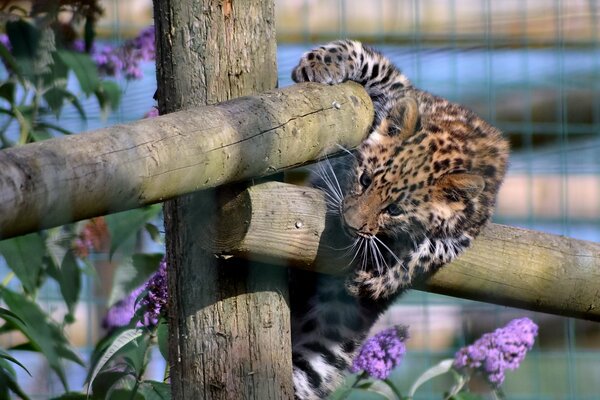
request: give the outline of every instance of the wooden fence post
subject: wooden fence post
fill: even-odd
[[[285,399],[293,397],[291,365],[289,314],[287,303],[287,271],[268,266],[231,268],[220,266],[214,256],[200,247],[197,240],[212,224],[210,216],[217,197],[237,188],[222,188],[182,197],[164,204],[170,293],[169,314],[170,334],[169,345],[173,399]],[[200,104],[210,104],[245,95],[258,93],[275,87],[277,82],[274,4],[272,0],[247,0],[239,3],[229,0],[154,0],[154,15],[157,37],[157,73],[159,106],[161,114]]]

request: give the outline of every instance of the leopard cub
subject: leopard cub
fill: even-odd
[[[394,299],[415,281],[425,278],[460,255],[471,243],[491,217],[499,188],[505,174],[508,155],[508,144],[499,131],[464,107],[418,89],[382,54],[356,41],[343,40],[333,42],[306,53],[291,75],[295,82],[308,81],[335,84],[350,80],[363,84],[375,106],[375,120],[370,135],[349,158],[349,167],[335,169],[334,175],[316,181],[316,185],[326,191],[350,239],[350,248],[356,253],[350,273],[346,280],[298,272],[292,277],[291,298],[295,396],[300,399],[324,398],[341,380],[358,346],[378,317]],[[332,184],[338,178],[341,184]]]

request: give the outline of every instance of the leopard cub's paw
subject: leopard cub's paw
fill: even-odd
[[[292,78],[294,82],[314,82],[330,84],[342,83],[345,79],[343,66],[335,61],[330,52],[323,48],[319,48],[311,51],[304,54],[299,63],[292,71]]]

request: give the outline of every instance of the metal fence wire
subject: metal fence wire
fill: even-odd
[[[600,242],[600,53],[599,2],[594,0],[369,0],[276,0],[280,86],[291,85],[290,72],[302,53],[317,44],[339,38],[355,38],[369,43],[390,57],[417,86],[472,108],[484,118],[505,132],[512,144],[511,166],[501,193],[494,221]],[[405,389],[421,372],[441,358],[452,356],[457,349],[515,317],[530,316],[540,327],[537,343],[519,370],[508,374],[504,387],[508,399],[525,400],[600,399],[600,324],[413,291],[403,297],[382,319],[376,329],[398,323],[409,325],[411,334],[407,358],[392,376]],[[150,108],[155,85],[154,65],[146,65],[142,81],[126,83],[121,109],[107,120],[102,120],[93,103],[85,104],[89,120],[83,126],[74,112],[65,109],[62,119],[69,128],[78,131],[139,118]],[[103,2],[108,12],[99,29],[108,41],[122,39],[151,23],[151,0],[127,1],[108,0]],[[82,355],[88,355],[101,334],[99,321],[106,298],[94,289],[99,284],[88,278],[77,314],[79,323],[72,329]],[[34,397],[42,399],[58,393],[61,388],[47,371],[47,379],[27,383],[28,376],[18,377]],[[434,380],[421,389],[415,399],[440,399],[446,384]],[[48,287],[43,298],[47,308],[55,309],[60,302],[57,288]],[[85,371],[73,370],[73,389],[82,383]]]

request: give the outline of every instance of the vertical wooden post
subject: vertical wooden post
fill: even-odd
[[[167,202],[164,207],[170,294],[169,313],[169,346],[173,399],[287,399],[293,397],[289,312],[287,304],[287,273],[267,266],[233,268],[219,261],[200,246],[204,234],[211,231],[211,218],[217,196],[223,195],[223,191],[206,191]],[[159,106],[161,114],[203,104],[209,104],[274,88],[277,82],[273,0],[154,0],[154,15],[157,37],[157,73]]]

